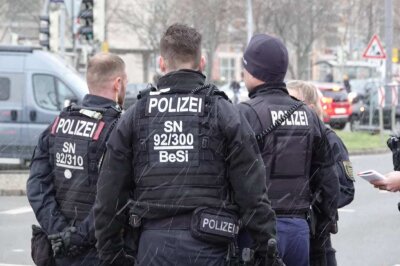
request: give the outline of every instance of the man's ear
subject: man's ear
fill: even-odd
[[[165,59],[161,56],[160,56],[158,61],[159,63],[159,67],[161,72],[164,73],[166,72],[166,64]]]
[[[199,68],[200,72],[203,72],[205,69],[206,64],[206,60],[204,56],[201,56]]]
[[[121,90],[122,84],[122,78],[120,77],[118,77],[114,79],[114,83],[113,86],[114,92],[119,92]]]

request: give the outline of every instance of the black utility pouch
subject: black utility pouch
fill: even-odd
[[[239,221],[238,217],[236,213],[225,210],[203,207],[195,209],[192,215],[190,229],[192,237],[198,240],[203,241],[208,243],[223,244],[228,244],[235,240],[238,234],[239,228]]]
[[[47,235],[41,228],[41,227],[34,225],[32,225],[32,229],[31,250],[31,255],[35,265],[40,266],[56,266],[50,242],[48,239]]]

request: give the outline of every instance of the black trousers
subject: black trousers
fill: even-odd
[[[156,229],[149,229],[142,231],[139,242],[138,257],[138,265],[192,265],[201,265],[220,266],[225,265],[225,257],[227,253],[227,246],[220,246],[203,242],[193,238],[189,230],[184,230],[164,229],[160,230]]]
[[[101,263],[98,257],[98,254],[95,248],[93,248],[81,255],[76,257],[67,257],[56,259],[56,265],[59,266],[97,266]]]

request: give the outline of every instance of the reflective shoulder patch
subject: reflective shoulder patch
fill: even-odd
[[[342,163],[344,167],[346,173],[346,177],[354,182],[355,181],[353,171],[352,163],[349,161],[342,161]]]

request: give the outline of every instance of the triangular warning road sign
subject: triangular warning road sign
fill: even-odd
[[[374,59],[385,59],[386,57],[386,55],[382,45],[377,35],[375,33],[371,39],[365,51],[364,50],[363,58]]]

